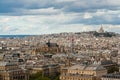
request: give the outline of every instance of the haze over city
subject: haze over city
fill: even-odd
[[[120,33],[120,0],[77,0],[0,0],[0,34],[2,35],[11,34],[46,34],[53,33],[70,32],[93,31],[98,30],[102,23],[102,25],[105,31]]]

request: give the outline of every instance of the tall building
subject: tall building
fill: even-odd
[[[16,63],[12,62],[0,62],[0,80],[29,80],[29,72],[28,74],[27,70],[19,68],[19,67]]]

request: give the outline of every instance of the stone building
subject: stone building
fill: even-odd
[[[120,73],[113,73],[111,74],[103,75],[101,79],[102,80],[120,80]]]
[[[0,62],[0,80],[29,80],[29,72],[27,70],[19,68],[19,67],[16,63],[12,62]]]
[[[99,64],[85,65],[81,65],[77,64],[79,65],[75,65],[68,68],[66,72],[63,68],[64,73],[63,71],[62,74],[60,76],[60,80],[100,80],[101,76],[107,74],[107,70],[102,66]]]

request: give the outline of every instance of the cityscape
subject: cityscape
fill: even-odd
[[[120,80],[120,0],[94,0],[88,1],[90,0],[30,0],[0,0],[0,80]]]
[[[105,32],[102,26],[99,27],[101,28],[97,31],[82,32],[72,33],[62,33],[54,34],[34,35],[27,35],[22,37],[16,36],[1,37],[0,40],[0,80],[109,80],[107,79],[114,80],[119,80],[120,78],[120,72],[119,74],[120,68],[120,34],[119,34],[112,32]]]

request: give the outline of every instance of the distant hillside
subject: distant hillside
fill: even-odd
[[[0,38],[21,38],[29,36],[33,36],[31,35],[0,35]]]

